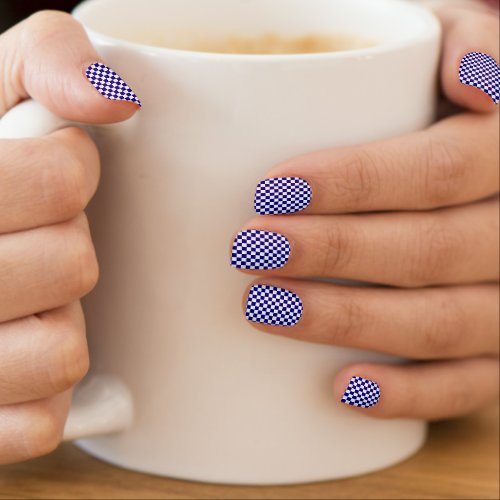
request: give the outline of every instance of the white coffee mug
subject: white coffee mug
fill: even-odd
[[[101,268],[101,279],[95,291],[84,301],[91,355],[91,374],[77,392],[66,428],[66,439],[79,438],[77,445],[96,457],[127,468],[189,480],[253,484],[292,483],[339,478],[376,470],[406,458],[420,447],[425,437],[425,422],[404,419],[378,420],[352,411],[332,398],[332,379],[341,366],[354,361],[401,362],[396,358],[365,351],[295,341],[258,332],[246,323],[241,305],[243,291],[250,278],[229,268],[230,237],[252,216],[254,188],[275,162],[318,149],[366,142],[423,129],[434,119],[441,28],[432,13],[399,0],[93,0],[81,4],[73,14],[83,23],[103,60],[123,77],[143,101],[143,109],[126,123],[90,128],[102,154],[102,184],[88,211]],[[155,34],[256,35],[270,32],[287,36],[315,33],[348,33],[376,40],[376,46],[344,52],[289,55],[250,55],[195,52],[156,47],[140,43]],[[10,111],[0,122],[0,137],[36,136],[69,125],[30,100]]]

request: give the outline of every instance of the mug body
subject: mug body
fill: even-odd
[[[253,214],[254,188],[274,164],[292,156],[319,149],[361,143],[415,131],[428,125],[434,118],[440,28],[435,18],[424,10],[396,0],[200,0],[90,0],[76,9],[75,16],[83,23],[103,60],[124,77],[143,102],[143,109],[126,123],[92,128],[102,156],[102,184],[88,211],[101,269],[100,284],[84,302],[93,371],[117,374],[129,387],[135,403],[135,420],[128,432],[79,440],[78,445],[93,455],[123,467],[185,479],[226,483],[271,484],[333,479],[368,472],[395,463],[417,450],[425,438],[425,423],[411,420],[377,420],[354,412],[333,400],[331,386],[335,374],[343,365],[356,361],[403,362],[396,358],[365,351],[294,341],[257,332],[246,322],[240,301],[250,278],[229,268],[229,249],[232,236]],[[251,35],[267,32],[294,35],[315,32],[346,32],[376,39],[375,47],[337,53],[251,56],[192,52],[140,44],[163,30],[181,35],[188,31]]]

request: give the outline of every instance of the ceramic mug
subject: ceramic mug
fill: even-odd
[[[73,15],[83,23],[101,58],[124,78],[142,100],[143,109],[125,123],[89,128],[102,154],[102,184],[88,211],[101,269],[100,283],[85,302],[92,371],[76,392],[64,435],[89,453],[113,464],[140,471],[190,480],[242,484],[275,484],[334,479],[369,472],[395,463],[415,452],[425,440],[425,422],[405,419],[379,420],[352,411],[332,398],[333,375],[344,365],[355,361],[401,362],[394,357],[353,349],[295,341],[258,332],[247,323],[240,304],[249,277],[229,268],[229,246],[232,235],[253,215],[253,195],[256,186],[273,164],[298,154],[324,148],[357,144],[423,129],[434,120],[440,40],[439,23],[429,11],[399,0],[91,0],[78,6]],[[328,53],[285,55],[220,54],[155,47],[141,43],[145,34],[190,33],[220,36],[235,34],[250,36],[270,32],[291,36],[313,33],[348,33],[376,40],[374,47]],[[0,122],[1,137],[37,136],[69,125],[30,100],[10,111]]]

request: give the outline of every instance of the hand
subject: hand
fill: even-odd
[[[401,417],[439,419],[461,415],[480,407],[498,395],[499,211],[499,114],[491,98],[479,89],[462,84],[458,78],[461,59],[467,52],[480,51],[499,61],[499,18],[486,11],[447,8],[439,12],[445,33],[441,73],[443,90],[447,98],[462,108],[460,113],[435,123],[426,130],[357,147],[343,147],[315,152],[287,160],[271,169],[266,178],[301,178],[310,185],[311,201],[307,184],[288,181],[288,198],[308,207],[293,215],[261,215],[248,222],[242,230],[257,230],[279,234],[245,233],[237,235],[238,248],[233,245],[232,262],[235,267],[258,267],[247,272],[264,275],[249,286],[244,301],[247,319],[261,331],[300,340],[379,351],[416,360],[406,364],[360,363],[344,366],[334,380],[333,396],[339,403],[352,377],[360,377],[377,383],[371,386],[374,406],[353,409],[374,417]],[[256,195],[256,208],[263,208],[260,194],[266,184],[270,202],[281,213],[279,180],[259,184]],[[385,286],[358,287],[338,285],[307,279],[313,277],[357,280]]]
[[[93,288],[98,276],[98,267],[84,210],[96,190],[99,177],[99,159],[97,149],[87,134],[79,128],[67,128],[42,138],[0,141],[0,463],[15,462],[47,453],[56,447],[60,441],[71,398],[71,387],[85,375],[89,364],[85,334],[85,326],[79,299]],[[68,15],[49,11],[36,14],[0,37],[0,116],[20,101],[31,96],[63,118],[88,123],[109,123],[128,119],[139,108],[135,104],[104,99],[85,78],[85,68],[99,59],[80,25]]]

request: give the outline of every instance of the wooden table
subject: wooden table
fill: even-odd
[[[431,424],[428,442],[421,451],[403,463],[380,472],[356,478],[336,481],[276,487],[230,486],[207,484],[155,477],[119,469],[101,462],[88,456],[70,444],[64,444],[52,455],[24,463],[0,467],[0,499],[32,498],[37,499],[262,499],[473,499],[499,499],[499,410],[496,404],[478,413],[462,419]]]

